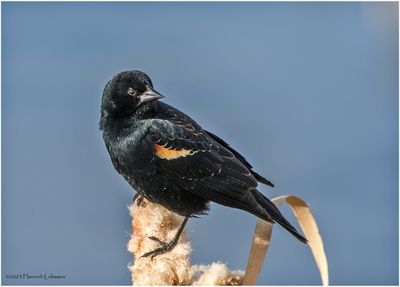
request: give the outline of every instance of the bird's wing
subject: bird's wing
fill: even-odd
[[[270,186],[274,188],[274,184],[261,175],[254,171],[252,165],[238,152],[222,139],[216,135],[208,131],[204,130],[193,120],[185,114],[171,106],[167,104],[163,103],[159,103],[159,107],[161,107],[162,112],[161,114],[163,118],[169,121],[186,130],[190,133],[196,133],[204,135],[209,138],[207,139],[217,143],[217,148],[220,150],[222,147],[225,153],[228,151],[230,157],[232,156],[241,162],[251,173],[257,181]],[[157,115],[160,116],[160,114]]]
[[[274,184],[270,181],[261,175],[254,171],[252,165],[238,152],[222,139],[216,135],[208,131],[206,131],[209,136],[210,136],[216,141],[227,149],[248,168],[253,175],[257,180],[258,181],[269,186],[274,187]]]
[[[152,159],[158,171],[166,176],[184,189],[196,194],[204,199],[214,201],[218,203],[254,212],[251,205],[255,202],[251,192],[257,185],[257,180],[250,171],[233,153],[211,137],[195,123],[183,118],[176,122],[173,118],[168,120],[153,120],[147,135],[147,140],[153,151],[153,155]]]

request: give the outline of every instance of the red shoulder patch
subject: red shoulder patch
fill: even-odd
[[[198,151],[194,151],[186,149],[182,149],[178,150],[172,149],[167,148],[161,145],[155,144],[154,147],[155,153],[159,158],[164,159],[170,160],[188,156],[188,155],[192,155]]]

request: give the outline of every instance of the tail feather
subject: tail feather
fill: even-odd
[[[257,181],[272,187],[274,187],[274,185],[271,181],[267,180],[267,179],[256,172],[252,170],[251,171],[251,172],[253,175],[257,180]]]
[[[279,210],[275,205],[273,202],[272,202],[266,197],[258,191],[254,189],[253,194],[257,202],[265,209],[268,214],[273,220],[279,224],[288,231],[300,241],[304,243],[308,243],[308,240],[297,231],[283,216]]]

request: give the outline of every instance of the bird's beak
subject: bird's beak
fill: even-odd
[[[144,103],[154,101],[159,99],[164,98],[164,96],[157,92],[152,88],[148,86],[147,85],[147,89],[144,93],[139,96],[139,100],[141,104]]]

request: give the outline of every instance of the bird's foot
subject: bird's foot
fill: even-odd
[[[136,204],[139,208],[142,204],[144,199],[144,197],[140,195],[137,193],[136,193],[133,199],[133,202],[136,203]]]
[[[151,260],[155,257],[162,254],[166,253],[172,250],[176,245],[178,240],[175,238],[168,243],[166,243],[163,241],[162,241],[155,237],[152,236],[148,238],[161,244],[162,246],[144,254],[140,257],[149,257],[150,255]]]
[[[165,242],[153,236],[149,237],[149,239],[150,239],[157,242],[162,245],[160,247],[153,250],[142,255],[141,257],[146,257],[150,256],[151,260],[156,256],[166,253],[170,251],[175,247],[184,228],[189,218],[190,217],[185,217],[173,239],[168,243]]]

